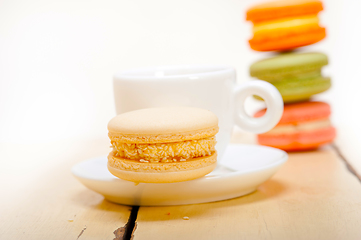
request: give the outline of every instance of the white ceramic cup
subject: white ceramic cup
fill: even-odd
[[[283,112],[283,101],[281,96],[277,89],[272,85],[264,81],[255,80],[238,85],[236,83],[236,72],[234,68],[228,66],[216,65],[186,65],[184,66],[169,66],[138,69],[120,72],[114,75],[114,93],[116,109],[117,114],[144,108],[157,107],[184,106],[197,107],[210,110],[218,116],[219,120],[219,132],[216,136],[217,142],[216,148],[218,153],[218,160],[221,159],[230,140],[234,124],[246,131],[254,133],[263,133],[273,128],[279,121]],[[267,107],[266,114],[259,118],[254,118],[247,115],[244,107],[245,99],[251,95],[258,95],[264,99]]]

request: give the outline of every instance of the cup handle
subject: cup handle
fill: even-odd
[[[242,84],[236,87],[233,100],[235,109],[235,123],[243,130],[258,134],[266,132],[270,130],[278,123],[282,116],[283,112],[283,101],[282,97],[276,87],[269,83],[264,81],[258,80],[253,80],[253,81]],[[266,113],[261,117],[257,118],[251,117],[245,112],[245,107],[244,105],[246,98],[251,95],[256,95],[262,97],[266,103],[267,109]]]

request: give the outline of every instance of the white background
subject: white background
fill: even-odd
[[[239,82],[249,81],[248,68],[255,61],[273,54],[253,52],[248,45],[248,40],[251,36],[251,24],[245,21],[245,12],[248,7],[260,1],[230,0],[187,0],[177,1],[155,0],[109,0],[97,1],[1,0],[0,5],[0,142],[15,143],[41,143],[73,138],[107,136],[106,124],[115,114],[112,87],[112,75],[117,71],[138,67],[179,64],[225,64],[234,66],[237,70]],[[332,89],[316,98],[331,102],[333,113],[332,120],[339,130],[339,136],[361,133],[360,126],[361,81],[360,77],[361,29],[360,2],[356,0],[340,1],[324,1],[324,11],[320,16],[322,25],[327,27],[327,40],[299,50],[301,51],[322,51],[329,55],[330,65],[324,69],[324,74],[332,77],[333,85]]]

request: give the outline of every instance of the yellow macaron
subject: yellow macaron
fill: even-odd
[[[207,110],[197,108],[181,107],[174,107],[172,108],[151,108],[138,110],[121,114],[113,118],[108,124],[109,138],[110,138],[113,150],[108,157],[108,169],[113,175],[122,179],[135,182],[156,183],[167,183],[185,181],[195,179],[203,176],[209,173],[216,167],[217,155],[215,148],[216,141],[215,135],[218,131],[218,119],[216,115]]]

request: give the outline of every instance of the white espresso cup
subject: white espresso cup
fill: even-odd
[[[114,75],[114,93],[116,109],[116,113],[118,114],[139,109],[155,107],[188,106],[201,108],[209,110],[216,114],[219,120],[219,132],[216,136],[217,142],[216,149],[218,153],[218,159],[221,159],[230,140],[234,124],[246,131],[254,133],[261,133],[271,130],[279,121],[283,112],[283,101],[281,96],[277,89],[269,83],[259,80],[247,82],[240,85],[236,84],[236,72],[234,68],[228,66],[216,65],[186,65],[184,66],[169,66],[137,69],[120,72]],[[256,95],[262,97],[266,103],[267,109],[266,114],[259,118],[255,118],[251,117],[246,113],[244,105],[246,98],[252,95]]]

